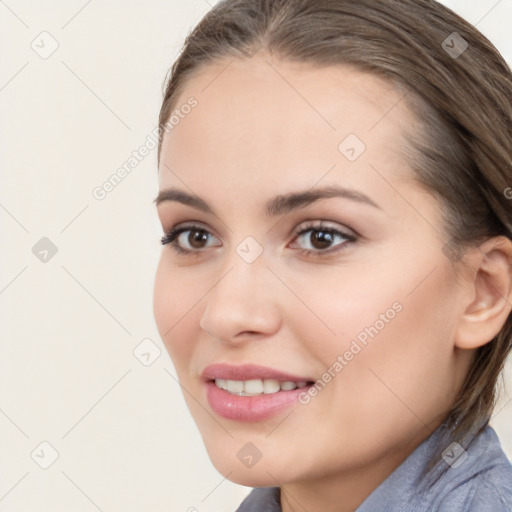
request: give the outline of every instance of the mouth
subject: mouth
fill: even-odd
[[[314,383],[311,381],[292,381],[290,380],[280,381],[276,379],[261,379],[235,380],[221,379],[219,378],[209,381],[214,383],[217,388],[222,389],[233,395],[242,396],[258,396],[264,394],[274,394],[283,391],[290,391],[305,388]]]
[[[300,376],[287,373],[267,367],[252,365],[235,366],[226,364],[217,364],[206,367],[201,376],[205,386],[206,399],[214,412],[227,419],[249,422],[263,420],[275,415],[297,402],[300,394],[304,392],[316,382],[310,376]]]

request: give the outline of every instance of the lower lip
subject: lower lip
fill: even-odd
[[[287,408],[297,401],[299,395],[307,390],[309,386],[297,389],[253,396],[241,396],[230,393],[223,389],[218,388],[213,381],[206,382],[206,389],[207,399],[212,409],[219,415],[227,419],[239,421],[250,422],[258,421],[266,419],[275,415]]]

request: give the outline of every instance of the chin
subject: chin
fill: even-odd
[[[275,487],[289,480],[290,475],[285,473],[282,468],[275,464],[275,458],[271,454],[268,458],[263,457],[251,465],[249,460],[246,465],[243,461],[243,451],[239,460],[237,456],[232,457],[227,455],[228,451],[223,451],[222,444],[216,447],[211,449],[207,449],[211,462],[219,473],[227,479],[234,483],[249,487]]]
[[[232,467],[226,471],[227,468],[222,467],[223,471],[222,471],[214,464],[219,473],[228,480],[236,484],[249,487],[276,487],[283,483],[283,477],[279,473],[275,475],[270,468],[267,473],[266,468],[234,468]]]

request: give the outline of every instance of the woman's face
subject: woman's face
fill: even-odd
[[[325,477],[367,467],[382,468],[379,461],[400,460],[443,420],[468,365],[467,351],[455,349],[456,319],[462,314],[461,289],[443,249],[440,209],[436,200],[413,182],[410,166],[400,155],[405,133],[416,128],[400,94],[378,79],[345,66],[318,68],[261,57],[204,67],[188,81],[175,107],[179,111],[163,141],[159,173],[158,213],[164,233],[174,228],[188,228],[162,249],[154,287],[154,313],[159,332],[174,363],[188,405],[216,468],[231,480],[248,486],[271,485]],[[166,194],[170,189],[180,191],[182,196]],[[181,108],[193,96],[193,107]]]

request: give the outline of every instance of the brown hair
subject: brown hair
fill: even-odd
[[[316,65],[351,65],[389,80],[406,95],[404,100],[420,122],[421,132],[406,134],[410,143],[408,153],[415,179],[438,200],[443,215],[446,241],[443,250],[452,262],[458,261],[466,248],[493,236],[502,235],[512,239],[512,209],[504,191],[512,184],[512,76],[510,68],[496,49],[478,30],[452,11],[433,0],[225,0],[218,3],[199,23],[187,37],[182,51],[170,70],[159,118],[160,138],[158,152],[159,161],[164,128],[188,79],[200,66],[220,62],[230,58],[249,58],[260,49],[288,60]],[[496,387],[507,356],[512,346],[512,314],[492,341],[477,349],[473,363],[445,422],[452,440],[480,432],[488,423],[496,402]]]

